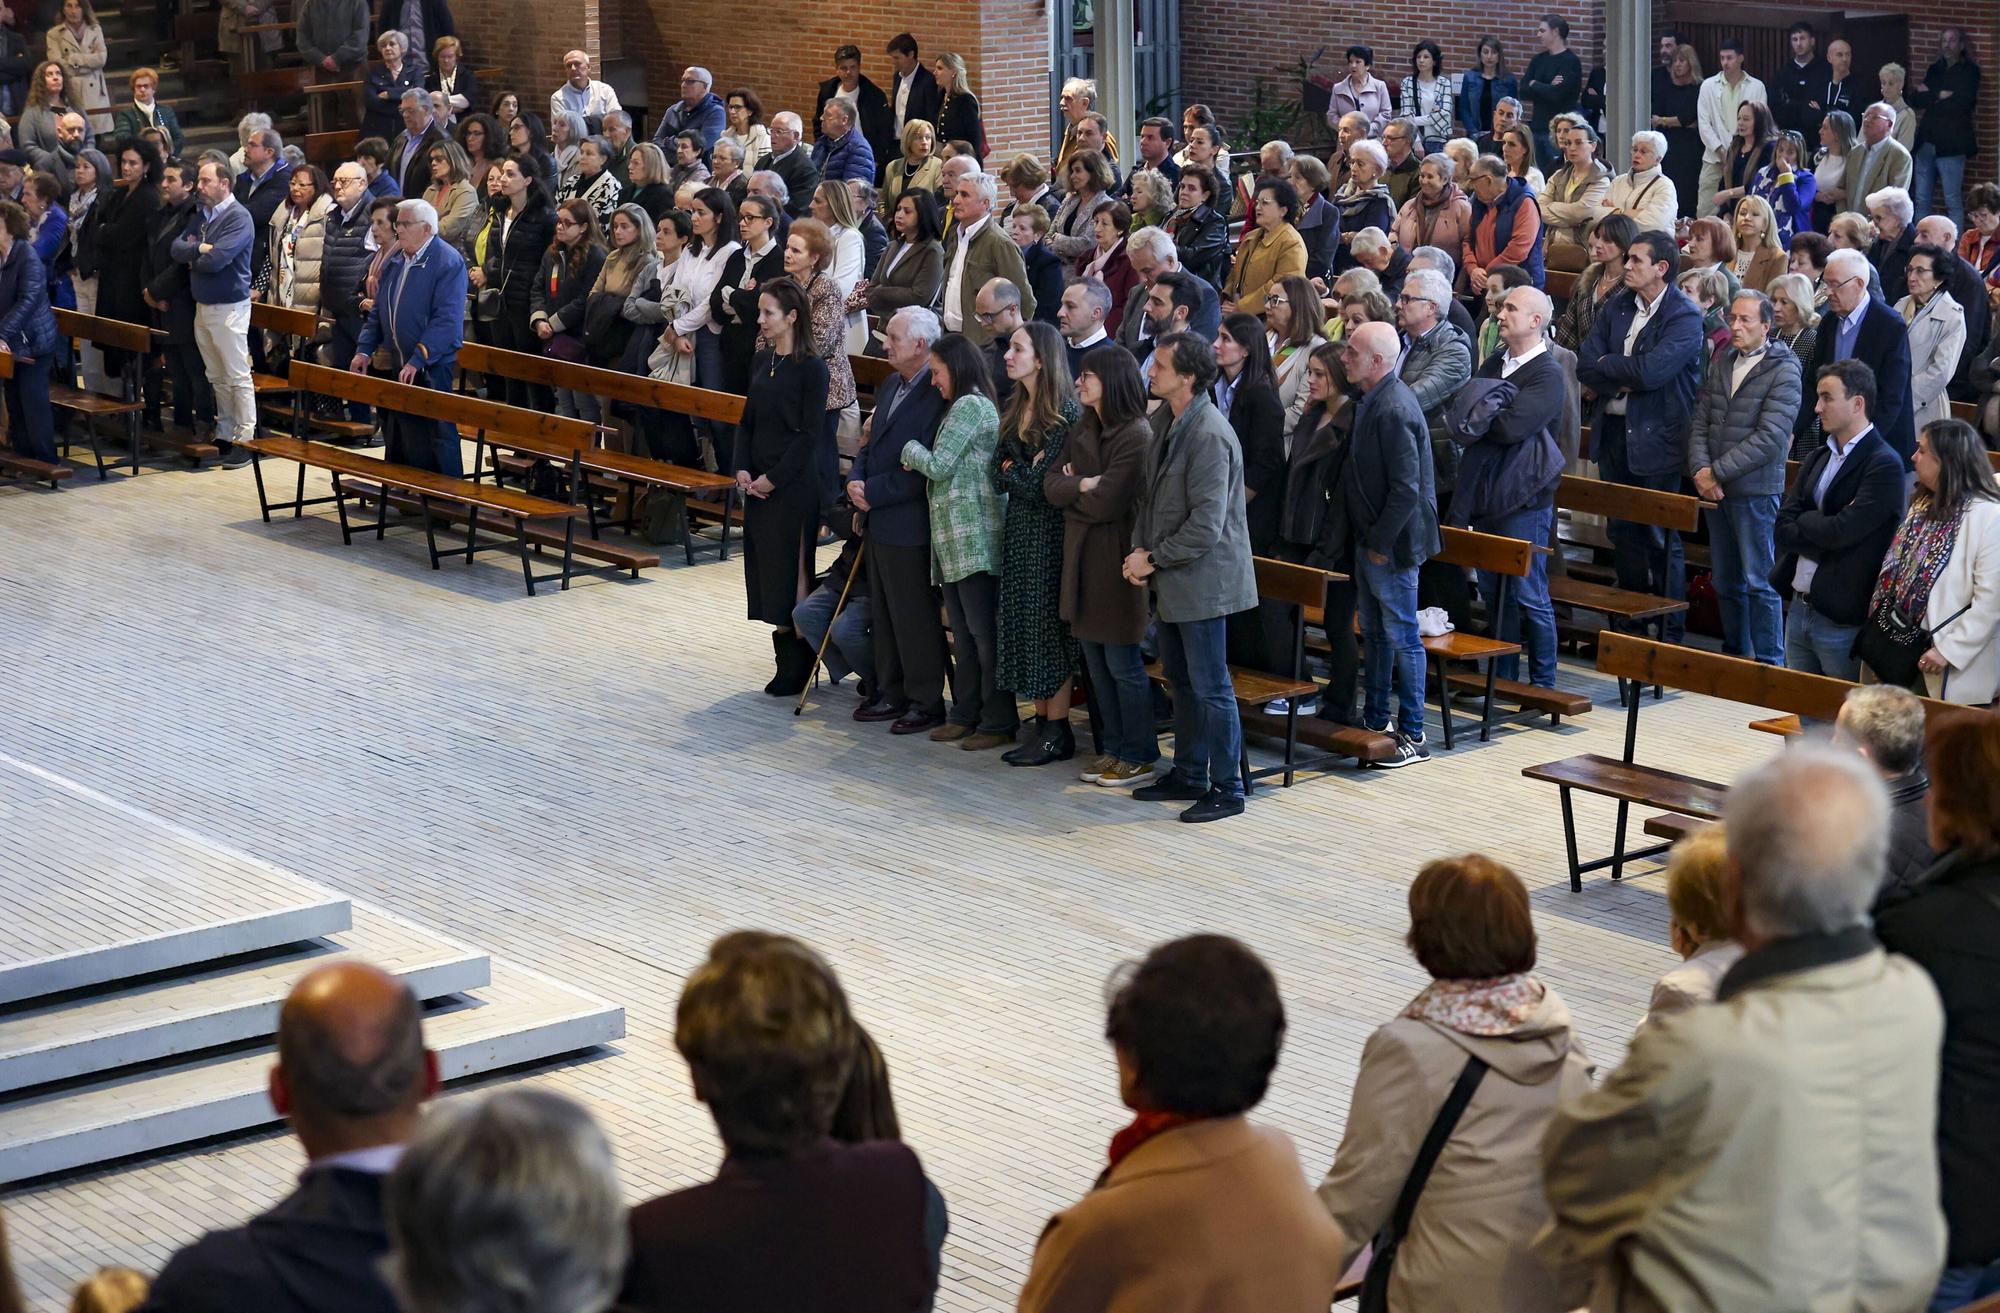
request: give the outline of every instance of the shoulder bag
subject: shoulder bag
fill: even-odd
[[[1469,1057],[1424,1140],[1398,1198],[1390,1220],[1375,1237],[1358,1305],[1360,1313],[1389,1313],[1388,1290],[1395,1253],[1408,1230],[1417,1202],[1443,1149],[1489,1067],[1478,1057]]]

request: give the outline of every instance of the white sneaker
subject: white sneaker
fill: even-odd
[[[1320,708],[1320,700],[1316,694],[1299,700],[1297,714],[1301,717],[1316,716]],[[1290,699],[1280,698],[1264,705],[1263,712],[1267,716],[1286,717],[1290,710]]]

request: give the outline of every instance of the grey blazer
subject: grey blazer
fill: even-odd
[[[897,311],[911,305],[930,307],[936,302],[944,274],[942,244],[933,239],[905,252],[892,268],[887,267],[900,246],[894,242],[884,251],[866,295],[868,310],[886,324],[886,320]]]
[[[1187,623],[1226,616],[1255,607],[1258,597],[1247,521],[1243,456],[1232,428],[1207,395],[1197,395],[1177,421],[1164,404],[1153,415],[1154,438],[1148,445],[1134,531],[1134,545],[1152,553],[1157,617],[1163,623]]]
[[[1687,462],[1689,476],[1707,467],[1722,485],[1725,497],[1781,494],[1784,489],[1786,461],[1802,396],[1802,368],[1796,355],[1774,336],[1768,340],[1766,350],[1732,395],[1729,388],[1739,354],[1732,345],[1712,361],[1692,412]]]
[[[1845,173],[1845,198],[1838,207],[1843,211],[1866,214],[1866,196],[1884,188],[1910,188],[1914,164],[1909,152],[1892,136],[1885,139],[1878,150],[1867,178],[1860,176],[1868,149],[1865,142],[1859,142],[1847,153]]]

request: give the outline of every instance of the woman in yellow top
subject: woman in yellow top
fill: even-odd
[[[1290,275],[1303,275],[1306,268],[1306,246],[1295,226],[1300,211],[1297,191],[1284,179],[1268,178],[1258,183],[1254,206],[1254,228],[1239,245],[1233,267],[1222,291],[1222,313],[1235,313],[1239,308],[1248,314],[1261,312],[1267,290],[1275,280]]]

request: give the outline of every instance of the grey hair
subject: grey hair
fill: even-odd
[[[1815,307],[1815,297],[1811,280],[1800,274],[1788,272],[1773,279],[1768,288],[1768,294],[1775,301],[1781,299],[1791,303],[1801,324],[1807,327],[1817,326],[1818,318]]]
[[[1728,792],[1724,821],[1729,854],[1740,872],[1741,927],[1765,939],[1836,932],[1864,922],[1886,867],[1890,805],[1882,780],[1854,754],[1810,743],[1783,752],[1735,783]]]
[[[1449,252],[1443,248],[1435,246],[1419,246],[1411,253],[1411,264],[1414,269],[1422,262],[1421,267],[1434,269],[1445,277],[1448,283],[1455,281],[1457,266],[1456,258]]]
[[[410,50],[410,43],[407,36],[400,30],[392,28],[382,32],[377,38],[375,44],[379,50],[385,43],[397,45],[406,53]]]
[[[1009,280],[1001,277],[995,277],[979,290],[983,293],[989,292],[997,310],[1009,307],[1019,307],[1021,301],[1020,288]]]
[[[1280,168],[1289,168],[1294,156],[1294,151],[1290,143],[1281,139],[1274,139],[1263,144],[1260,150],[1260,154],[1270,151],[1277,151],[1281,161]]]
[[[1113,297],[1106,283],[1094,278],[1080,278],[1071,285],[1081,289],[1087,301],[1093,308],[1100,319],[1107,318],[1113,306]]]
[[[248,141],[275,152],[284,150],[284,144],[281,134],[271,127],[267,126],[252,133]]]
[[[1175,239],[1163,229],[1155,225],[1148,225],[1136,229],[1128,235],[1126,246],[1128,256],[1137,253],[1148,253],[1163,261],[1178,256]]]
[[[1366,115],[1358,111],[1349,111],[1340,117],[1339,126],[1346,127],[1350,119],[1358,121],[1365,135],[1368,124],[1368,119]]]
[[[998,192],[998,180],[990,173],[975,169],[961,178],[961,183],[971,185],[990,208],[997,200]]]
[[[268,113],[253,111],[242,116],[236,125],[239,145],[247,145],[253,133],[262,129],[270,129],[273,125],[273,119]]]
[[[399,217],[412,218],[429,226],[433,233],[437,232],[439,225],[439,214],[430,202],[420,199],[405,199],[398,204],[397,211]]]
[[[390,1248],[382,1270],[407,1313],[603,1313],[617,1297],[630,1246],[611,1147],[587,1110],[551,1091],[515,1087],[497,1091],[478,1101],[454,1101],[430,1113],[410,1143],[383,1190]]]
[[[1865,255],[1860,251],[1850,247],[1837,247],[1829,253],[1826,270],[1827,276],[1838,275],[1834,282],[1856,277],[1867,278],[1870,267]]]
[[[1634,132],[1631,140],[1634,145],[1645,142],[1651,145],[1655,154],[1660,160],[1664,160],[1668,153],[1668,140],[1663,133],[1649,129]]]
[[[583,116],[572,111],[564,110],[554,115],[550,122],[551,131],[558,123],[566,128],[566,137],[562,145],[573,148],[579,146],[588,134],[587,123]]]
[[[607,128],[616,123],[628,128],[632,127],[632,121],[628,112],[621,110],[613,110],[602,116],[602,124]]]
[[[1452,298],[1451,286],[1443,273],[1431,269],[1420,269],[1407,274],[1403,291],[1433,305],[1441,322],[1447,320]]]
[[[1496,109],[1502,106],[1512,105],[1517,113],[1523,109],[1522,103],[1517,97],[1509,96],[1500,98],[1496,103]]]
[[[889,320],[891,325],[901,322],[905,336],[928,345],[935,343],[943,334],[942,324],[936,313],[924,306],[908,305],[895,312]]]
[[[789,185],[781,175],[772,170],[757,170],[750,175],[750,187],[774,198],[782,205],[788,205],[790,197]]]
[[[1864,203],[1871,212],[1878,206],[1898,216],[1901,222],[1907,226],[1914,216],[1913,200],[1907,190],[1897,187],[1887,187],[1868,194]]]
[[[1456,163],[1450,155],[1440,151],[1425,156],[1421,164],[1438,168],[1444,181],[1450,183],[1455,179]]]
[[[1544,331],[1552,324],[1554,317],[1553,302],[1545,292],[1532,286],[1523,286],[1509,289],[1506,296],[1510,298],[1517,293],[1525,294],[1531,310],[1539,316]]]
[[[728,140],[719,138],[711,150],[711,160],[717,152],[728,151],[736,162],[737,168],[741,166],[744,157],[742,148],[735,143]]]
[[[1344,271],[1334,280],[1333,289],[1336,295],[1342,298],[1350,296],[1383,291],[1379,275],[1371,269],[1355,266]]]
[[[1941,223],[1949,234],[1948,238],[1939,240],[1936,244],[1955,251],[1959,234],[1957,225],[1949,216],[1940,214],[1930,214],[1917,221],[1917,226],[1920,232],[1925,223]]]
[[[1357,257],[1376,255],[1393,249],[1393,242],[1381,228],[1370,225],[1361,229],[1353,235],[1351,243],[1352,254]]]
[[[399,106],[406,105],[414,100],[420,103],[428,110],[433,107],[429,91],[412,87],[404,90],[399,98]]]
[[[1097,85],[1093,80],[1073,77],[1065,81],[1060,94],[1065,97],[1080,93],[1084,94],[1094,105],[1097,98]]]
[[[771,122],[773,127],[786,127],[791,131],[798,134],[803,134],[803,124],[798,114],[792,111],[787,110],[779,112],[773,116]]]
[[[1354,143],[1348,148],[1349,156],[1361,155],[1375,163],[1379,169],[1386,170],[1388,166],[1386,151],[1377,141],[1365,139]]]
[[[836,97],[830,97],[822,110],[834,108],[851,127],[855,121],[855,114],[846,102]]]
[[[1848,743],[1860,749],[1882,772],[1894,776],[1905,775],[1922,763],[1927,717],[1921,700],[1912,691],[1892,685],[1876,684],[1856,688],[1847,693],[1836,724],[1835,743]]]

